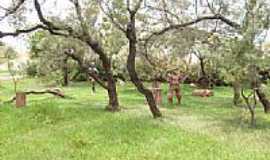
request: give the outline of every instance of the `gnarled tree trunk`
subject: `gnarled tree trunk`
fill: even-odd
[[[137,43],[136,33],[135,24],[135,13],[133,16],[133,13],[130,17],[130,21],[127,27],[127,37],[129,41],[129,53],[127,61],[127,69],[129,73],[130,78],[133,83],[137,88],[137,90],[145,96],[153,116],[155,118],[161,117],[162,115],[157,106],[155,100],[151,91],[145,87],[139,78],[137,73],[136,70],[135,60],[137,51],[136,43]]]
[[[120,109],[117,92],[116,88],[116,84],[112,74],[110,61],[107,57],[102,51],[104,50],[100,49],[99,50],[99,45],[93,45],[95,46],[91,46],[91,48],[94,47],[100,52],[99,57],[103,65],[103,67],[105,71],[105,75],[107,78],[107,84],[104,83],[96,74],[89,71],[89,66],[84,64],[83,60],[78,56],[68,52],[65,52],[65,54],[67,54],[69,56],[79,64],[81,70],[91,77],[101,86],[108,91],[109,103],[107,107],[106,108],[107,110],[115,112],[115,111],[119,111]],[[89,42],[89,46],[92,45],[93,41]]]
[[[103,68],[105,72],[105,75],[107,79],[107,88],[109,99],[109,103],[106,109],[114,112],[115,111],[119,111],[120,109],[117,92],[116,88],[116,84],[115,80],[113,76],[112,70],[111,61],[105,53],[103,49],[98,42],[95,41],[90,38],[92,37],[88,37],[87,40],[87,44],[99,55],[99,59],[101,60]]]

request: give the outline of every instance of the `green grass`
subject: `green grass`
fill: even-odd
[[[4,70],[0,70],[0,76],[3,76],[10,75],[8,71]]]
[[[164,117],[160,119],[153,119],[142,96],[138,94],[132,85],[128,84],[118,87],[122,111],[118,113],[109,113],[104,110],[107,103],[107,96],[105,91],[98,87],[97,94],[92,95],[89,86],[85,83],[76,83],[69,87],[63,88],[66,94],[75,98],[71,100],[60,99],[49,95],[39,96],[28,96],[28,107],[17,109],[10,105],[0,107],[0,159],[7,160],[32,160],[40,159],[67,160],[84,159],[89,160],[93,159],[102,160],[154,160],[173,160],[177,159],[186,160],[268,160],[270,156],[270,117],[262,112],[261,107],[257,109],[257,128],[249,128],[248,113],[243,109],[233,107],[231,103],[232,99],[231,89],[223,87],[215,89],[215,96],[210,98],[191,97],[192,88],[185,85],[183,89],[184,96],[182,105],[167,105],[166,96],[167,85],[163,85],[164,105],[160,107]],[[19,91],[28,88],[40,89],[44,87],[40,80],[22,80],[19,85]],[[0,96],[2,100],[12,96],[12,84],[8,82],[1,82]]]

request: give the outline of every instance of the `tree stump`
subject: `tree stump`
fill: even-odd
[[[26,94],[23,92],[17,92],[16,95],[16,106],[17,108],[24,107],[26,104]]]

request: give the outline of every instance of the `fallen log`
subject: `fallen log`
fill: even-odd
[[[209,97],[214,95],[213,91],[212,91],[208,89],[196,89],[192,92],[192,96]]]
[[[59,88],[55,88],[53,89],[37,90],[33,90],[22,92],[23,93],[26,95],[38,95],[47,94],[51,94],[58,97],[67,99],[71,99],[73,97],[66,96]],[[4,101],[4,103],[14,103],[12,102],[16,101],[16,96],[11,97],[8,101]]]

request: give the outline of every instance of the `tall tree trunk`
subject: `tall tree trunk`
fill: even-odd
[[[251,118],[250,122],[251,120],[250,124],[251,123],[252,128],[253,127],[257,126],[256,125],[255,112],[254,110],[250,110]]]
[[[234,93],[233,102],[234,105],[237,106],[241,103],[241,85],[239,81],[234,81],[232,84]]]
[[[66,56],[63,61],[63,86],[68,86],[69,82],[68,69],[68,56]]]
[[[107,82],[108,87],[109,103],[108,107],[107,105],[107,110],[113,111],[114,112],[120,110],[118,98],[117,93],[116,85],[115,80],[114,80],[112,75],[107,75],[109,76],[108,79],[108,84]]]
[[[129,53],[127,61],[127,69],[132,82],[136,86],[137,90],[145,96],[149,106],[151,112],[154,118],[157,118],[163,116],[158,108],[151,91],[145,87],[139,78],[137,73],[136,70],[135,60],[137,51],[136,43],[137,43],[136,33],[135,24],[135,15],[131,15],[130,17],[130,21],[127,27],[127,32],[126,32],[128,40],[129,40]]]
[[[116,87],[116,83],[114,78],[113,77],[112,69],[111,65],[111,61],[108,57],[99,43],[91,39],[91,37],[88,37],[87,40],[88,45],[99,55],[99,59],[101,60],[104,71],[105,71],[105,75],[107,79],[107,88],[109,99],[109,103],[106,109],[110,111],[119,111],[120,109],[117,92]]]

